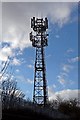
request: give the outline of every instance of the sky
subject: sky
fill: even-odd
[[[0,0],[3,2],[79,2],[79,0]]]
[[[14,3],[8,2],[3,2],[2,5],[2,39],[0,35],[0,65],[2,68],[2,61],[3,63],[8,59],[8,55],[11,59],[10,66],[8,70],[10,71],[12,67],[13,75],[13,77],[17,82],[19,88],[23,91],[27,98],[29,97],[32,101],[33,93],[34,73],[35,52],[35,48],[33,48],[29,38],[29,33],[32,31],[30,23],[31,18],[35,16],[36,17],[43,18],[47,17],[48,19],[49,27],[47,33],[49,34],[48,41],[48,45],[45,49],[45,55],[46,71],[46,75],[48,90],[48,95],[50,100],[55,99],[57,95],[59,95],[64,99],[72,98],[77,97],[79,85],[78,84],[78,64],[80,61],[80,55],[78,55],[78,3],[69,2],[63,3],[65,2],[59,3],[61,2],[47,3],[42,3],[30,2],[32,3],[24,2],[12,2]]]

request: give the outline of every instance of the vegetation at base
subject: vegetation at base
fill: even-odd
[[[41,106],[38,106],[34,104],[28,99],[24,99],[25,95],[24,94],[17,86],[17,82],[13,79],[12,74],[8,74],[8,76],[6,76],[6,79],[2,80],[2,93],[1,97],[2,101],[2,120],[13,120],[11,119],[16,120],[14,119],[21,120],[34,120],[32,119],[37,120],[80,120],[80,100],[75,98],[75,99],[66,100],[62,100],[59,95],[56,100],[50,101],[49,101],[45,107]],[[5,73],[6,66],[7,62],[4,66],[4,68],[1,72]],[[2,73],[2,77],[0,79],[3,77],[4,78]]]
[[[8,79],[5,82],[5,79],[2,83],[2,110],[3,108],[2,120],[12,120],[12,118],[16,119],[16,118],[20,120],[20,119],[24,119],[25,120],[25,119],[32,120],[34,117],[34,120],[37,120],[38,117],[38,120],[60,120],[58,119],[63,120],[80,120],[80,100],[75,98],[75,99],[66,100],[62,100],[59,95],[58,97],[57,95],[57,99],[52,101],[49,101],[45,107],[36,105],[32,103],[29,99],[24,99],[24,95],[25,96],[20,89],[17,88],[17,84],[14,80]]]

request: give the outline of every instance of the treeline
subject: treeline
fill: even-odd
[[[57,99],[50,102],[49,102],[48,106],[49,104],[50,108],[54,109],[52,110],[57,110],[65,115],[66,115],[70,118],[72,118],[76,120],[80,120],[80,102],[79,98],[76,98],[67,100],[63,100],[59,97],[61,96],[58,96]]]
[[[11,109],[20,109],[18,108],[23,109],[31,109],[35,112],[39,113],[43,112],[42,113],[50,115],[48,116],[52,115],[50,116],[57,118],[55,117],[59,117],[56,115],[62,115],[58,113],[61,113],[67,116],[72,119],[78,120],[80,119],[79,115],[80,117],[80,99],[77,98],[68,100],[62,100],[60,96],[57,96],[57,99],[52,101],[48,101],[48,102],[45,107],[45,109],[42,105],[41,107],[33,104],[33,102],[28,99],[26,101],[24,98],[25,96],[23,92],[18,88],[17,83],[13,76],[12,72],[8,73],[6,72],[8,67],[9,67],[9,61],[6,61],[3,66],[0,72],[0,80],[2,81],[1,84],[1,88],[0,88],[2,92],[1,92],[2,108],[3,110],[8,109],[6,110]]]

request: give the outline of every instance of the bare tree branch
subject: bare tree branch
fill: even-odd
[[[5,73],[10,63],[11,62],[7,60],[9,60],[9,56],[3,67],[1,71],[0,72],[1,75],[0,78],[1,79]]]

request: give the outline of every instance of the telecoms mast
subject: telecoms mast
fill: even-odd
[[[33,17],[31,20],[31,29],[32,27],[35,34],[34,36],[31,31],[30,36],[30,41],[32,41],[32,46],[36,48],[36,54],[35,65],[34,80],[34,84],[33,99],[33,103],[36,104],[43,105],[45,106],[47,102],[48,98],[47,87],[46,72],[45,64],[44,55],[44,46],[45,48],[48,44],[47,36],[48,36],[47,32],[46,31],[48,28],[48,20],[46,17],[44,21],[42,17],[41,19]]]

